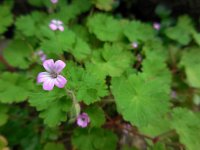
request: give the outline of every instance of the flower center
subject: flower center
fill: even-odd
[[[51,73],[52,78],[57,78],[58,74],[54,72]]]
[[[81,119],[83,122],[87,120],[85,118],[81,118]]]

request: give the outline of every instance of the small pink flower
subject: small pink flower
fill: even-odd
[[[138,48],[138,43],[137,42],[133,42],[131,45],[133,49],[134,47],[134,49]]]
[[[54,31],[57,30],[64,31],[63,21],[62,23],[62,21],[53,19],[53,21],[52,19],[49,25],[50,29]]]
[[[87,127],[90,121],[90,119],[87,113],[84,113],[80,114],[77,118],[77,125],[83,128]]]
[[[51,3],[55,4],[58,3],[58,0],[51,0]]]
[[[153,28],[156,30],[160,30],[161,26],[160,23],[154,22],[153,24]]]
[[[61,75],[60,74],[60,73],[64,68],[66,65],[63,61],[59,60],[58,60],[54,63],[53,59],[48,59],[50,60],[46,60],[43,62],[43,66],[47,72],[42,72],[38,74],[37,78],[37,82],[39,83],[43,83],[43,89],[49,91],[53,90],[55,84],[58,88],[64,88],[64,87],[67,82],[67,80]]]
[[[35,53],[35,54],[40,57],[40,59],[43,63],[45,61],[47,57],[43,51],[41,50],[40,50]]]

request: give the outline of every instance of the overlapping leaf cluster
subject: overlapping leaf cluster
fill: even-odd
[[[42,149],[46,150],[53,149],[61,150],[66,149],[63,141],[71,141],[70,145],[75,149],[82,150],[114,150],[118,147],[126,149],[133,148],[121,142],[124,133],[123,124],[131,124],[141,135],[146,134],[153,137],[151,142],[146,139],[148,149],[158,149],[162,150],[169,149],[167,142],[178,143],[189,150],[195,150],[199,148],[200,128],[199,101],[200,75],[200,48],[200,35],[195,28],[192,19],[186,15],[179,17],[175,23],[165,19],[168,15],[157,14],[162,18],[160,31],[153,29],[152,23],[120,17],[111,12],[117,6],[117,2],[113,0],[74,0],[70,1],[60,0],[57,4],[53,4],[48,0],[27,0],[28,4],[34,8],[29,13],[17,15],[13,18],[12,8],[15,7],[14,2],[3,2],[0,6],[0,39],[7,41],[3,49],[2,59],[3,65],[0,65],[0,119],[1,133],[8,138],[11,147],[17,146],[23,149]],[[43,70],[42,63],[37,55],[37,50],[42,50],[49,59],[61,59],[67,64],[62,73],[68,80],[67,86],[61,90],[55,87],[53,91],[43,91],[42,86],[36,83],[37,74]],[[77,127],[75,120],[79,111],[88,113],[91,122],[88,127],[84,129]],[[49,24],[52,19],[61,19],[64,24],[64,31],[53,31],[49,28]],[[10,28],[14,27],[13,37],[9,39],[4,35]],[[19,131],[22,126],[26,126],[23,133],[19,132],[13,135],[13,131]],[[130,46],[134,41],[138,44],[137,48]],[[173,135],[168,136],[168,132]]]

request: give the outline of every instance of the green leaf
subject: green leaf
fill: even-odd
[[[157,78],[157,80],[164,81],[163,87],[166,87],[166,91],[168,89],[169,91],[171,84],[171,74],[169,70],[167,68],[166,61],[168,57],[168,54],[166,50],[158,40],[152,40],[154,41],[150,41],[146,42],[144,47],[143,48],[144,52],[146,56],[146,59],[143,60],[142,65],[142,70],[144,73],[143,75],[147,78],[151,79],[152,78]]]
[[[192,24],[192,23],[191,19],[187,16],[182,16],[178,18],[178,22],[175,27],[171,27],[166,29],[165,32],[165,33],[167,36],[169,38],[183,45],[187,45],[191,40],[191,33],[193,32],[194,28]]]
[[[25,75],[21,75],[16,73],[10,73],[6,72],[0,75],[0,102],[5,103],[21,102],[26,100],[28,97],[30,93],[30,91],[32,87],[32,81],[28,79],[27,78]]]
[[[84,76],[85,71],[82,67],[78,67],[74,62],[70,61],[69,60],[65,68],[64,73],[66,77],[67,75],[68,80],[72,81],[67,83],[67,88],[76,91],[74,90],[78,90],[81,82],[82,82],[83,74]]]
[[[127,78],[123,77],[117,77],[112,79],[112,92],[115,98],[117,106],[118,111],[123,115],[124,119],[139,127],[147,126],[147,125],[163,115],[168,111],[169,105],[169,98],[171,78],[170,73],[166,66],[163,58],[159,56],[157,50],[153,50],[149,49],[146,53],[146,58],[142,64],[142,73],[138,73],[137,75],[133,74]]]
[[[158,142],[152,146],[149,150],[167,150],[165,144],[161,142]]]
[[[30,56],[31,58],[31,49],[28,44],[24,41],[20,40],[14,40],[10,42],[3,52],[3,55],[7,62],[12,66],[22,69],[27,69],[29,67],[30,63],[28,60]]]
[[[22,16],[18,17],[15,23],[17,30],[18,30],[26,36],[33,36],[37,34],[37,32],[39,32],[38,28],[43,24],[45,19],[43,19],[47,16],[43,13],[39,12],[35,11],[36,12],[32,12],[30,15]]]
[[[11,25],[13,22],[13,17],[11,11],[11,7],[6,5],[1,5],[0,8],[0,21],[1,19],[0,26],[0,34],[4,33],[7,29],[7,27]]]
[[[186,50],[183,54],[180,64],[182,66],[184,66],[187,78],[187,81],[189,85],[193,87],[200,88],[200,68],[199,70],[200,66],[200,61],[199,57],[200,53],[199,48],[191,48],[188,50]]]
[[[125,36],[129,39],[130,42],[135,42],[140,41],[144,42],[152,39],[155,38],[155,32],[152,27],[153,26],[151,26],[147,24],[142,23],[138,21],[132,21],[128,23],[124,26],[124,32]]]
[[[87,43],[83,40],[81,38],[77,38],[76,41],[75,45],[70,51],[70,52],[77,60],[82,61],[80,60],[84,60],[91,54],[91,50],[88,44],[89,43]]]
[[[98,50],[94,51],[91,61],[93,62],[91,63],[86,65],[88,71],[91,72],[97,76],[104,77],[107,75],[109,75],[113,77],[119,76],[127,69],[132,65],[134,58],[133,60],[133,55],[128,51],[124,50],[124,48],[120,45],[115,44],[111,45],[109,44],[105,44],[103,48]]]
[[[192,33],[192,35],[195,41],[199,46],[200,44],[200,33],[198,33],[198,32],[194,30]]]
[[[173,111],[171,125],[173,129],[174,127],[179,135],[180,140],[184,145],[185,143],[186,149],[190,150],[194,150],[199,149],[200,145],[199,141],[200,137],[200,117],[199,113],[197,114],[196,114],[189,110],[182,108],[175,108]]]
[[[88,44],[83,40],[77,36],[70,30],[66,28],[65,28],[64,32],[57,32],[53,34],[50,33],[55,31],[52,31],[48,33],[48,34],[52,35],[47,39],[42,41],[41,46],[41,47],[46,53],[61,54],[65,51],[66,51],[72,54],[78,61],[82,61],[82,60],[87,58],[90,55],[91,51],[91,50]],[[48,31],[47,29],[46,32]]]
[[[142,127],[139,129],[141,132],[142,133],[149,135],[153,137],[155,137],[162,134],[167,132],[171,130],[170,123],[169,117],[168,119],[167,116],[163,116],[158,118],[157,118],[149,124],[147,125],[149,126]]]
[[[87,26],[88,26],[90,32],[95,34],[98,39],[102,41],[108,41],[112,42],[115,41],[119,41],[122,37],[122,25],[121,25],[119,20],[116,19],[111,16],[104,14],[98,13],[100,14],[95,14],[92,16],[88,18]]]
[[[62,20],[67,23],[72,19],[74,19],[79,15],[90,10],[91,6],[91,1],[89,0],[85,0],[84,3],[80,0],[74,0],[69,4],[63,4],[63,5],[59,3],[57,4],[60,5],[60,11],[58,11],[58,12],[54,14],[54,18],[58,18]]]
[[[0,104],[0,126],[4,125],[7,121],[9,116],[8,117],[7,111],[8,113],[8,107],[6,105]]]
[[[75,128],[72,138],[72,144],[79,150],[116,150],[117,138],[117,136],[113,133],[111,131],[99,128],[93,128],[90,130],[77,128],[76,130]]]
[[[112,10],[114,2],[114,0],[93,0],[95,5],[98,9],[108,11]]]
[[[72,47],[75,42],[75,34],[71,31],[69,29],[65,28],[66,29],[62,32],[58,32],[50,31],[54,33],[54,35],[48,39],[47,40],[43,40],[41,44],[41,48],[47,53],[62,54],[63,51],[70,51],[68,50],[72,48]]]
[[[71,28],[76,35],[79,35],[79,39],[80,37],[81,39],[87,41],[85,42],[89,42],[90,39],[89,39],[91,35],[90,34],[88,31],[87,27],[79,24],[77,24],[71,27]]]
[[[66,67],[68,70],[68,78],[71,82],[66,86],[70,87],[68,88],[72,90],[77,94],[75,94],[78,100],[78,101],[82,101],[87,104],[89,105],[90,104],[100,100],[102,96],[103,97],[106,96],[108,92],[107,91],[107,87],[103,78],[99,78],[96,76],[92,74],[88,73],[83,69],[79,67],[72,63],[68,63],[67,67]]]
[[[85,110],[83,111],[85,112],[89,115],[90,121],[90,126],[94,127],[98,127],[102,126],[105,122],[105,117],[104,112],[100,107],[96,106],[91,106],[89,107]]]
[[[97,77],[88,73],[87,73],[83,76],[83,80],[80,84],[79,82],[79,88],[76,94],[79,101],[83,101],[85,103],[89,105],[90,104],[100,100],[100,99],[108,94],[107,87],[104,79],[97,78]]]
[[[37,26],[36,28],[35,23],[32,17],[28,15],[29,16],[24,16],[18,17],[15,24],[18,30],[20,30],[23,34],[27,36],[31,36],[35,34],[36,29],[37,31]]]
[[[44,148],[43,150],[66,150],[64,144],[60,143],[56,143],[50,142],[52,143],[47,143]]]
[[[83,1],[81,0],[73,0],[72,4],[70,4],[78,9],[77,15],[78,15],[82,13],[89,11],[92,5],[91,6],[91,1],[89,0],[85,0],[83,4]]]
[[[142,75],[136,76],[138,75],[133,75],[126,79],[122,78],[118,77],[119,78],[113,78],[112,83],[112,92],[115,98],[118,110],[123,115],[124,119],[139,127],[148,125],[149,123],[157,118],[167,112],[169,106],[168,101],[168,94],[165,90],[165,89],[161,87],[163,84],[161,81],[154,79],[149,80],[145,79]]]
[[[44,92],[34,93],[30,95],[30,97],[29,102],[31,106],[36,107],[37,110],[40,111],[40,115],[39,116],[44,119],[44,123],[51,127],[54,127],[60,125],[61,122],[66,121],[67,117],[67,113],[70,109],[72,104],[71,105],[71,100],[64,96],[65,92],[60,90],[62,89],[54,89],[53,91],[49,92]]]

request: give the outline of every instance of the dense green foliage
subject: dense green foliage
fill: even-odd
[[[200,57],[200,34],[195,27],[195,22],[186,14],[175,19],[170,16],[170,10],[158,6],[156,12],[161,21],[161,29],[155,29],[152,22],[143,22],[133,17],[125,18],[119,12],[115,11],[121,2],[110,0],[60,0],[55,4],[48,0],[28,0],[25,5],[31,9],[28,13],[14,12],[15,0],[4,0],[0,5],[0,48],[2,53],[0,68],[0,150],[8,148],[20,150],[63,150],[67,149],[80,150],[133,150],[137,149],[158,150],[197,150],[200,146]],[[36,52],[41,49],[49,59],[62,60],[67,64],[62,74],[68,81],[64,89],[55,87],[52,91],[44,91],[41,85],[36,82],[37,74],[43,71],[42,62]],[[76,123],[76,118],[82,112],[87,113],[90,119],[90,124],[85,128],[80,128]],[[53,18],[63,21],[64,31],[54,31],[49,28],[49,24]],[[133,42],[138,44],[137,48],[132,46]],[[7,38],[7,34],[12,34],[11,38]]]

